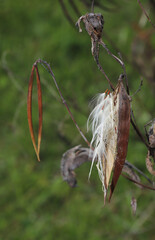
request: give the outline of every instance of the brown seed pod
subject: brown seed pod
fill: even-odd
[[[80,22],[83,21],[85,25],[85,28],[87,32],[94,40],[99,41],[99,40],[102,36],[103,27],[104,23],[103,16],[99,13],[88,13],[85,15],[81,16],[78,20],[76,24],[79,28],[79,32],[82,32],[82,30],[80,26]]]
[[[40,78],[38,70],[37,64],[34,64],[32,68],[31,74],[29,82],[28,92],[27,103],[27,109],[28,121],[30,133],[32,141],[37,157],[38,161],[40,161],[40,157],[39,156],[41,140],[42,130],[42,96],[41,87]],[[33,127],[32,118],[32,92],[33,84],[34,74],[34,70],[36,70],[37,87],[38,89],[38,101],[39,117],[39,121],[38,138],[38,143],[36,146],[36,142],[35,140]]]
[[[110,193],[109,202],[111,198],[116,185],[119,177],[122,171],[123,166],[126,158],[127,152],[128,143],[130,124],[130,102],[129,97],[124,87],[121,77],[120,78],[117,88],[119,97],[118,120],[118,126],[117,145],[117,152],[115,162],[114,171],[112,181],[110,188],[111,192]]]

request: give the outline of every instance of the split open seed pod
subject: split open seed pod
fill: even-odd
[[[109,200],[110,200],[120,175],[126,158],[127,152],[129,134],[130,122],[130,102],[129,97],[124,87],[123,82],[123,75],[120,75],[118,82],[118,84],[113,92],[108,94],[104,93],[99,95],[96,105],[89,117],[88,121],[91,121],[92,133],[93,135],[91,143],[94,147],[94,151],[92,164],[93,166],[94,161],[97,161],[97,165],[98,172],[102,183],[105,199],[109,185],[111,177],[113,170],[113,174],[110,189],[110,195]],[[92,166],[90,172],[91,174]]]

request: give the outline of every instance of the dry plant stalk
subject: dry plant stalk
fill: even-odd
[[[152,22],[146,11],[143,6],[140,0],[137,0],[137,1],[143,12],[146,17],[153,27],[154,28],[155,28],[155,24],[153,23]]]

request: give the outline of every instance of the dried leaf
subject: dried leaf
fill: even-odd
[[[90,149],[86,148],[84,148],[79,145],[73,148],[68,150],[68,151],[63,154],[61,162],[61,173],[63,177],[64,181],[65,181],[72,187],[76,187],[77,183],[75,176],[75,174],[74,170],[78,167],[85,162],[93,160],[92,159],[92,153],[93,153]]]

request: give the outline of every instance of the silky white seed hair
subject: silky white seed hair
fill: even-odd
[[[113,168],[115,155],[116,155],[117,130],[118,120],[118,99],[114,93],[107,94],[105,93],[101,93],[103,94],[99,94],[96,100],[96,105],[90,114],[87,123],[87,129],[91,128],[92,132],[92,137],[91,144],[94,148],[93,158],[89,174],[89,178],[90,177],[94,161],[98,161],[96,165],[100,179],[102,183],[102,187],[104,192],[105,197],[107,195],[106,194],[108,186],[106,186],[105,181],[105,177],[106,173],[109,174],[108,179],[108,183],[109,181],[110,175]],[[114,157],[110,158],[109,157],[109,152],[111,157],[112,156]]]

